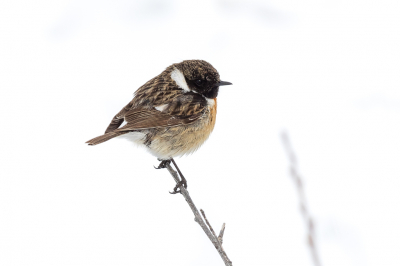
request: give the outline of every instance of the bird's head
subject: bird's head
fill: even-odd
[[[207,98],[212,99],[216,98],[219,90],[219,86],[232,85],[232,83],[220,80],[220,77],[218,72],[212,65],[207,62],[203,60],[186,60],[180,63],[174,65],[179,71],[178,75],[182,74],[185,82],[187,86],[186,90],[188,89],[197,93],[201,94]],[[176,80],[172,74],[173,79]]]

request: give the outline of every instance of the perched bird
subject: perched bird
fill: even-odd
[[[186,60],[180,63],[173,64],[165,69],[162,73],[152,79],[139,88],[134,94],[134,98],[113,118],[104,135],[99,136],[86,142],[90,145],[96,145],[117,137],[123,137],[147,148],[149,152],[158,158],[161,162],[157,169],[164,168],[166,164],[172,161],[181,176],[181,180],[174,189],[173,194],[179,192],[178,188],[182,185],[186,188],[188,184],[172,158],[195,152],[207,139],[215,126],[217,107],[217,97],[220,86],[233,84],[221,80],[218,72],[211,64],[202,60]],[[122,127],[123,122],[127,122]]]

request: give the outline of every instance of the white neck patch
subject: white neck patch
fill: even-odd
[[[215,100],[213,99],[209,99],[211,98],[203,97],[206,99],[209,106],[213,107],[215,103]]]
[[[179,69],[175,68],[171,73],[171,77],[176,83],[180,88],[187,92],[189,92],[191,91],[188,86],[186,82],[185,78],[183,74]]]

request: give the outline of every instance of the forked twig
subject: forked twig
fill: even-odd
[[[230,263],[232,263],[227,256],[227,255],[224,250],[222,246],[224,230],[225,230],[225,224],[224,222],[220,232],[219,237],[216,236],[215,232],[212,227],[210,223],[209,223],[207,218],[206,217],[205,212],[201,209],[200,208],[201,213],[209,228],[215,238],[217,239],[221,246],[221,248],[225,257],[229,260]]]
[[[222,246],[223,241],[223,237],[225,229],[225,224],[224,222],[220,231],[220,233],[218,237],[218,239]]]
[[[300,203],[300,210],[305,223],[307,228],[307,240],[311,255],[315,266],[321,266],[319,257],[316,246],[315,237],[314,223],[311,215],[309,212],[307,204],[304,190],[303,186],[303,182],[298,170],[297,165],[297,160],[287,134],[286,132],[282,132],[281,137],[285,150],[289,159],[290,167],[289,165],[290,170],[290,174],[296,186],[298,194],[298,198]]]
[[[203,210],[201,208],[200,211],[205,221],[214,237],[217,238],[217,237],[214,230],[213,229],[211,225],[207,219],[205,214]]]
[[[214,231],[205,216],[204,211],[201,211],[207,223],[207,226],[205,223],[194,203],[189,195],[188,191],[182,186],[179,187],[180,191],[183,196],[191,209],[195,217],[195,221],[199,224],[207,236],[213,244],[217,250],[220,255],[226,266],[232,266],[232,263],[227,256],[222,246],[222,239],[223,233],[222,229],[220,234],[221,238],[221,241],[218,240],[220,239],[216,236]],[[172,168],[169,162],[166,163],[166,167],[174,179],[177,184],[180,182],[177,172]],[[223,229],[226,227],[224,223]]]

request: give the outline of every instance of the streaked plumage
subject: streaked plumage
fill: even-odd
[[[167,160],[174,157],[192,153],[200,147],[208,138],[214,127],[216,119],[217,97],[219,86],[231,84],[227,82],[221,82],[218,72],[208,62],[201,60],[187,60],[180,63],[171,65],[159,75],[147,82],[136,91],[132,100],[113,118],[104,135],[95,138],[88,141],[88,145],[96,145],[118,136],[128,137],[132,135],[132,140],[138,144],[145,145],[151,153],[160,159]],[[120,127],[125,120],[125,126]]]

